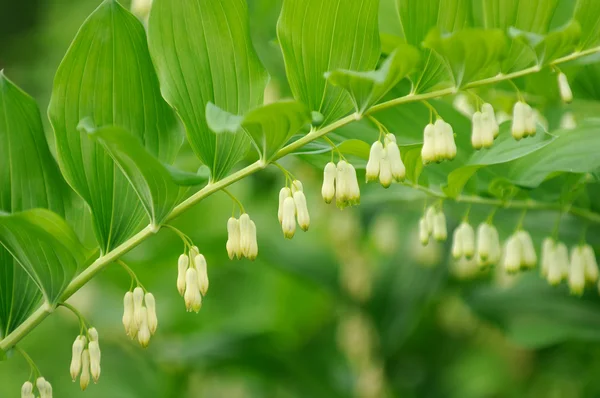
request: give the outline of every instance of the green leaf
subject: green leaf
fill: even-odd
[[[580,24],[581,30],[581,35],[580,42],[578,46],[578,50],[584,50],[600,45],[600,20],[597,15],[600,15],[600,2],[593,0],[578,0],[574,13],[574,19]]]
[[[248,152],[248,140],[245,135],[216,135],[209,130],[206,120],[206,107],[209,102],[234,115],[242,115],[261,104],[268,76],[260,62],[250,40],[246,0],[218,0],[212,1],[190,0],[155,0],[149,22],[149,45],[158,73],[162,91],[166,99],[176,110],[185,126],[190,145],[198,157],[210,169],[212,181],[222,179]]]
[[[476,28],[468,28],[446,36],[442,36],[439,30],[433,30],[425,39],[424,46],[433,49],[447,61],[452,71],[455,87],[461,87],[478,78],[489,77],[498,74],[500,70],[500,61],[506,50],[506,39],[504,33],[500,30],[487,30]]]
[[[58,215],[48,210],[42,209],[35,209],[12,214],[0,213],[0,242],[25,270],[42,292],[46,302],[51,305],[55,305],[77,271],[84,263],[86,259],[86,252],[72,228]]]
[[[49,117],[55,132],[59,162],[66,179],[74,189],[88,204],[92,212],[95,233],[103,252],[107,252],[121,243],[136,231],[144,217],[144,212],[125,176],[115,166],[114,162],[99,144],[81,135],[77,128],[81,119],[90,117],[96,125],[117,125],[140,139],[149,152],[166,162],[172,162],[182,142],[174,115],[161,96],[157,78],[148,52],[144,29],[140,22],[117,2],[112,0],[105,0],[84,23],[66,54],[56,74],[49,111]]]
[[[356,111],[362,114],[373,105],[377,103],[397,84],[403,79],[409,75],[419,62],[420,55],[417,49],[409,45],[403,44],[394,50],[383,63],[379,69],[375,71],[360,72],[342,69],[336,70],[325,74],[327,81],[332,85],[344,88],[350,95]]]
[[[531,47],[535,52],[538,65],[545,65],[562,56],[567,55],[575,51],[577,45],[581,34],[581,28],[578,22],[574,21],[561,28],[546,35],[542,35],[529,32],[524,32],[515,28],[509,29],[509,35],[513,38],[521,40]]]
[[[21,90],[0,71],[0,211],[7,213],[17,212],[34,208],[47,208],[63,216],[71,210],[68,200],[71,193],[61,175],[57,165],[50,153],[45,137],[40,113],[37,105],[33,99]],[[39,303],[41,293],[36,285],[25,271],[4,248],[0,246],[0,337],[11,332],[20,325]]]
[[[97,128],[88,120],[84,120],[80,125],[81,131],[90,135],[91,138],[97,140],[116,163],[127,178],[142,204],[152,225],[156,227],[160,226],[171,211],[180,201],[188,189],[179,185],[183,182],[187,185],[196,185],[205,180],[204,176],[195,175],[184,177],[184,172],[178,170],[175,178],[172,173],[173,167],[168,168],[147,150],[138,138],[130,134],[122,128],[117,126],[109,126]]]
[[[361,72],[374,70],[380,55],[380,42],[378,26],[378,0],[347,1],[343,0],[324,1],[320,0],[284,0],[277,28],[278,37],[283,53],[288,80],[294,97],[308,106],[311,111],[317,111],[324,115],[324,123],[329,123],[348,113],[353,106],[349,95],[343,88],[330,86],[324,76],[326,72],[342,69]]]
[[[477,171],[484,166],[480,165],[469,165],[453,170],[448,176],[448,180],[446,185],[441,188],[445,194],[451,198],[455,198],[459,196],[463,190],[465,186]]]
[[[311,113],[305,105],[296,101],[281,101],[256,108],[243,116],[233,115],[219,108],[212,103],[208,103],[206,109],[206,118],[209,128],[217,134],[227,133],[235,134],[241,130],[247,133],[263,161],[267,162],[271,160],[277,152],[281,148],[289,141],[291,137],[303,127],[311,122]]]

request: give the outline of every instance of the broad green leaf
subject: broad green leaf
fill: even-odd
[[[581,38],[578,47],[579,50],[585,50],[600,45],[600,20],[598,17],[600,14],[600,3],[596,0],[577,0],[577,4],[574,13],[574,19],[580,24],[581,30]]]
[[[590,172],[600,167],[600,158],[597,153],[600,143],[600,136],[598,132],[600,125],[598,119],[569,130],[561,130],[552,133],[558,137],[541,148],[525,156],[500,166],[496,166],[491,169],[495,174],[505,178],[515,184],[527,187],[536,187],[552,174],[559,172],[582,173]]]
[[[58,215],[48,210],[42,209],[33,209],[13,214],[0,213],[0,242],[6,249],[26,271],[41,291],[46,302],[51,305],[55,305],[79,268],[86,261],[86,252],[75,233],[67,223]]]
[[[161,96],[157,79],[147,47],[144,29],[140,22],[117,2],[113,0],[105,0],[83,24],[57,71],[49,111],[49,116],[55,133],[59,163],[67,181],[87,203],[92,211],[94,229],[102,251],[107,252],[121,243],[136,231],[144,217],[144,211],[126,178],[99,144],[81,135],[77,128],[80,120],[89,117],[97,125],[117,125],[141,140],[148,151],[164,162],[172,162],[182,142],[173,113]]]
[[[402,29],[402,33],[407,43],[420,48],[424,40],[432,29],[437,28],[443,34],[456,32],[472,24],[472,8],[470,0],[396,0]],[[449,68],[438,54],[429,49],[424,49],[421,58],[421,64],[416,74],[413,78],[415,92],[424,92],[443,87],[448,87],[453,83]]]
[[[475,28],[461,30],[443,37],[438,30],[433,30],[425,40],[424,45],[434,50],[447,61],[452,71],[455,87],[461,87],[478,78],[493,76],[500,72],[500,61],[506,50],[506,39],[504,33],[499,30],[487,30]]]
[[[138,196],[147,214],[152,225],[158,228],[172,210],[181,200],[188,188],[179,185],[182,181],[190,185],[197,185],[206,180],[204,176],[193,175],[186,178],[182,177],[185,172],[179,171],[175,177],[171,174],[172,167],[168,168],[147,150],[138,138],[130,134],[121,127],[111,126],[95,128],[89,120],[84,120],[80,125],[80,130],[99,142],[106,151],[114,160],[126,177]]]
[[[421,155],[422,145],[416,144],[417,145],[412,145],[401,147],[401,153],[402,159],[406,169],[406,178],[415,184],[418,184],[421,173],[423,169],[423,165]]]
[[[241,115],[262,104],[264,88],[269,77],[260,62],[250,40],[246,0],[156,0],[153,4],[149,22],[149,45],[158,73],[163,95],[176,110],[185,126],[189,142],[197,156],[210,169],[212,181],[221,180],[248,151],[248,140],[243,134],[235,135],[230,134],[216,135],[210,131],[206,122],[206,107],[209,102],[234,115]]]
[[[455,198],[459,196],[463,190],[465,186],[477,171],[484,166],[480,165],[467,165],[454,170],[448,175],[448,180],[446,185],[442,187],[442,189],[446,195],[452,198]]]
[[[294,97],[308,106],[311,111],[317,111],[324,115],[324,123],[328,123],[337,119],[349,112],[353,106],[349,94],[342,88],[329,85],[323,75],[327,72],[341,69],[361,72],[374,70],[380,55],[380,41],[378,27],[378,0],[355,0],[351,1],[339,0],[324,1],[320,0],[284,0],[280,17],[277,26],[277,34],[283,53],[288,80]]]
[[[350,95],[356,111],[361,114],[384,97],[396,84],[409,75],[418,63],[420,57],[418,50],[411,46],[406,44],[398,47],[391,53],[378,70],[374,71],[360,72],[341,69],[326,73],[325,77],[330,84],[344,88]]]
[[[11,213],[36,208],[47,208],[63,216],[70,210],[66,197],[69,193],[67,184],[63,180],[56,163],[50,153],[45,137],[39,110],[34,100],[22,91],[0,72],[0,212]],[[42,293],[26,272],[4,248],[0,246],[0,338],[20,325],[38,304]]]
[[[545,35],[549,30],[551,21],[557,8],[558,0],[483,0],[484,27],[488,29],[500,29],[504,31],[508,31],[512,28],[525,32],[540,35]],[[532,48],[521,41],[517,40],[510,40],[506,56],[502,63],[502,73],[508,73],[518,71],[534,65],[536,62],[536,55]]]
[[[535,52],[538,65],[545,65],[562,56],[567,55],[575,51],[577,45],[581,34],[580,24],[573,20],[572,22],[558,30],[551,32],[544,36],[539,34],[528,32],[524,32],[514,28],[509,29],[509,35],[513,38],[521,40],[530,46]]]
[[[218,135],[225,133],[233,135],[241,131],[247,133],[263,161],[267,162],[272,160],[277,151],[285,145],[295,133],[311,122],[311,114],[306,106],[296,101],[281,101],[253,109],[244,116],[233,115],[219,108],[212,103],[208,103],[206,109],[206,118],[209,128]]]

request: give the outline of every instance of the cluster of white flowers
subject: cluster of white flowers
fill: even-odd
[[[501,256],[501,246],[497,229],[489,223],[485,222],[479,225],[477,229],[476,242],[476,254],[478,263],[481,267],[499,263]]]
[[[562,100],[566,103],[570,103],[573,99],[573,95],[567,78],[565,74],[561,72],[558,75],[558,82],[559,90]]]
[[[519,100],[514,106],[513,111],[512,134],[513,138],[520,141],[522,138],[535,135],[537,127],[536,115],[533,109],[527,104]]]
[[[441,119],[439,119],[433,124],[428,124],[424,130],[424,142],[421,153],[423,164],[427,164],[433,162],[441,162],[445,160],[451,160],[455,158],[457,152],[457,148],[454,139],[454,135],[452,126]]]
[[[207,263],[205,257],[201,254],[196,246],[192,246],[187,254],[180,255],[178,262],[178,270],[177,287],[179,292],[184,298],[187,311],[189,312],[193,311],[197,313],[200,311],[202,304],[202,297],[205,296],[209,287],[209,281],[207,271]],[[247,221],[251,222],[247,214],[243,214],[240,218],[240,224],[248,222]]]
[[[537,255],[530,235],[527,231],[519,230],[509,237],[505,244],[503,260],[503,267],[507,273],[515,273],[522,269],[530,269],[535,267],[537,263]]]
[[[579,295],[583,294],[586,283],[592,284],[597,282],[599,274],[598,266],[594,252],[591,246],[586,244],[576,246],[571,249],[570,265],[569,269],[568,280],[569,287],[572,294]]]
[[[38,377],[36,381],[35,385],[41,398],[52,398],[53,394],[53,390],[51,384],[43,377]],[[21,398],[35,398],[34,391],[34,386],[32,382],[28,381],[23,384],[21,391]]]
[[[437,241],[445,241],[447,238],[447,231],[446,218],[442,210],[438,210],[434,205],[427,208],[424,216],[419,221],[419,239],[422,245],[427,246],[431,235]]]
[[[499,128],[493,108],[489,103],[484,103],[481,110],[474,113],[472,119],[472,135],[471,140],[473,148],[478,149],[491,147],[495,139],[499,133]]]
[[[567,247],[563,242],[557,242],[553,239],[547,236],[542,243],[541,256],[541,274],[551,285],[555,286],[559,284],[564,280],[568,278],[569,272],[569,255]]]
[[[290,239],[295,235],[296,227],[296,220],[302,231],[308,231],[310,224],[310,218],[308,210],[306,198],[303,191],[303,185],[299,180],[293,180],[291,189],[286,186],[280,190],[279,196],[278,219],[282,227],[284,237]]]
[[[389,133],[385,135],[384,144],[378,140],[373,143],[371,147],[368,162],[366,166],[366,182],[374,181],[378,179],[383,187],[387,188],[391,185],[392,181],[401,181],[405,178],[406,170],[401,158],[400,150],[397,144],[395,135]]]
[[[145,293],[141,287],[136,287],[133,292],[127,292],[124,297],[124,311],[122,321],[127,335],[132,339],[136,338],[142,347],[147,347],[149,343],[151,336],[155,334],[158,324],[155,299],[152,293]]]
[[[245,213],[240,216],[239,220],[233,217],[229,218],[227,225],[228,235],[228,239],[226,245],[227,252],[230,259],[245,257],[252,261],[256,259],[258,252],[257,235],[256,226],[247,213]],[[185,278],[182,277],[182,286],[185,286]],[[180,275],[182,266],[180,265]],[[181,256],[180,258],[180,263],[181,265]],[[187,263],[185,267],[187,270]]]
[[[344,160],[340,160],[336,166],[333,162],[329,162],[324,169],[324,176],[322,188],[322,195],[325,202],[330,204],[335,196],[337,206],[341,209],[350,206],[356,205],[360,203],[360,190],[355,168],[349,163]]]
[[[72,346],[72,358],[70,368],[70,373],[74,382],[79,375],[80,379],[80,386],[83,391],[87,388],[91,379],[97,384],[101,371],[101,353],[99,345],[98,333],[95,328],[90,328],[87,332],[89,343],[86,337],[82,335],[78,336]]]
[[[462,258],[467,259],[471,259],[475,254],[475,234],[473,228],[467,221],[463,221],[453,232],[452,253],[453,258],[457,260]]]

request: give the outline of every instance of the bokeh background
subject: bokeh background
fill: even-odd
[[[593,290],[581,298],[570,297],[566,287],[550,288],[534,271],[512,279],[493,270],[483,272],[449,261],[447,244],[419,245],[416,226],[427,202],[423,194],[398,186],[385,191],[379,187],[367,187],[360,207],[340,211],[320,200],[320,169],[330,155],[288,158],[283,163],[304,182],[311,212],[311,230],[307,233],[299,232],[291,242],[284,239],[276,218],[277,194],[285,180],[275,167],[239,182],[232,188],[258,226],[259,256],[256,261],[229,261],[225,252],[226,224],[233,202],[223,193],[212,195],[174,223],[195,241],[208,260],[211,286],[200,314],[188,314],[175,286],[177,258],[184,246],[179,239],[166,229],[125,258],[158,302],[159,330],[146,351],[127,339],[121,324],[122,298],[130,285],[129,276],[118,266],[110,267],[71,300],[101,333],[102,377],[83,394],[69,378],[71,345],[80,328],[73,314],[61,308],[21,343],[53,385],[55,397],[123,398],[144,397],[207,397],[212,398],[291,397],[436,397],[459,398],[499,397],[571,398],[600,396],[600,301]],[[37,100],[44,115],[56,69],[83,19],[99,4],[99,0],[0,0],[0,69]],[[249,0],[252,35],[259,55],[273,77],[269,89],[272,96],[287,96],[283,64],[274,38],[280,0]],[[16,397],[29,373],[28,364],[17,355],[0,365],[0,398]],[[538,244],[554,228],[556,213],[529,213],[524,224]],[[400,125],[422,127],[429,115],[426,109],[405,107],[393,115]],[[381,29],[385,34],[399,32],[392,0],[382,0]],[[561,239],[574,244],[580,236],[582,223],[566,216],[561,223]],[[521,213],[501,210],[495,218],[503,238],[510,234]],[[467,209],[463,204],[444,204],[451,231]],[[340,135],[368,137],[378,132],[364,122],[347,128]],[[191,170],[199,167],[189,148],[183,147],[178,164]],[[557,123],[554,93],[541,93],[549,100],[546,109],[550,125]],[[485,220],[491,208],[475,205],[471,210],[472,225]],[[577,112],[597,112],[599,106],[592,101],[579,103]],[[558,26],[574,2],[565,0],[554,24]],[[548,182],[541,192],[560,191],[562,179]],[[597,228],[590,226],[587,239],[597,246]],[[53,136],[44,117],[50,144]]]

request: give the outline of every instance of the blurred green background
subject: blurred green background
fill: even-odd
[[[285,181],[274,167],[234,185],[233,190],[258,226],[259,254],[257,261],[229,261],[225,252],[226,224],[233,205],[224,193],[213,195],[175,222],[199,247],[208,260],[211,287],[199,315],[187,313],[175,286],[177,257],[184,248],[179,239],[166,229],[125,258],[158,301],[159,329],[147,351],[128,340],[121,325],[122,299],[131,281],[120,267],[112,266],[71,300],[100,332],[103,363],[101,381],[83,393],[69,378],[70,347],[79,330],[76,318],[61,308],[21,343],[53,385],[55,397],[238,397],[445,397],[454,398],[509,397],[600,397],[600,301],[593,290],[581,299],[569,296],[566,287],[551,288],[533,272],[514,278],[450,264],[447,246],[432,244],[424,248],[418,243],[416,225],[426,202],[421,194],[397,186],[385,191],[378,187],[366,187],[361,207],[340,211],[321,202],[320,195],[320,170],[326,158],[289,158],[283,162],[304,182],[312,218],[310,233],[298,233],[292,241],[284,240],[276,217],[277,193]],[[0,0],[0,69],[37,100],[45,115],[55,70],[82,21],[98,4],[100,0]],[[272,76],[272,96],[287,95],[283,64],[275,40],[275,25],[280,5],[278,0],[249,0],[251,28],[256,48]],[[7,362],[0,362],[0,397],[15,397],[29,374],[28,364],[17,354]],[[529,213],[525,225],[538,244],[554,227],[555,213]],[[561,238],[570,243],[577,242],[582,227],[579,221],[565,216],[561,224]],[[383,32],[398,32],[392,0],[382,1],[381,24]],[[521,213],[500,210],[496,219],[502,237],[509,235]],[[449,203],[444,205],[451,231],[467,207]],[[198,166],[188,147],[182,149],[179,165],[191,169]],[[476,206],[470,211],[473,225],[484,220],[491,209]],[[347,135],[374,133],[368,125],[350,126]],[[549,182],[541,191],[559,191],[563,180]],[[587,240],[598,246],[597,228],[590,227]],[[566,10],[573,2],[561,1]],[[49,141],[52,135],[45,120]]]

